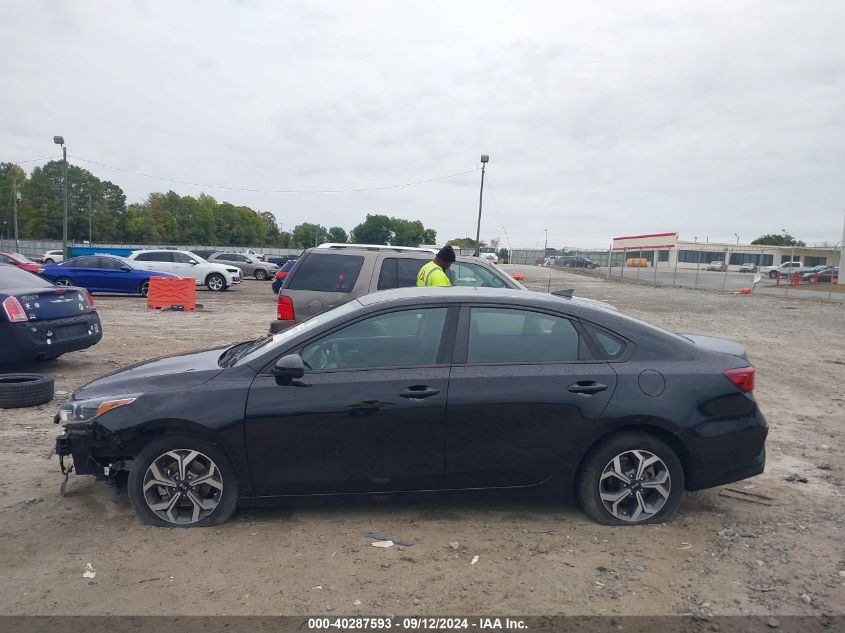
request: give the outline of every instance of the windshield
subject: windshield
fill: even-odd
[[[319,314],[293,327],[276,334],[254,341],[252,345],[239,352],[233,365],[242,365],[254,360],[316,326],[344,318],[348,314],[354,312],[362,307],[359,301],[353,300],[331,310]]]
[[[13,258],[20,262],[31,263],[33,263],[30,259],[23,255],[15,252],[10,254],[12,258]]]
[[[497,269],[503,276],[507,278],[509,283],[515,285],[519,289],[524,290],[528,290],[528,288],[515,279],[506,271],[500,267],[495,263],[491,262],[490,265]]]

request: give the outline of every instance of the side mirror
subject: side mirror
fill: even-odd
[[[198,263],[197,261],[193,259],[189,259],[188,262],[189,264],[194,265],[198,265]]]
[[[126,265],[122,265],[120,268],[121,271],[126,272],[130,272],[132,269],[128,266]]]
[[[304,377],[304,365],[300,354],[289,354],[278,359],[273,368],[272,372],[277,378],[290,379],[296,379]]]

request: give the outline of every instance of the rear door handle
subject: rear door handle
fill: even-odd
[[[408,399],[422,399],[434,396],[440,393],[440,389],[435,388],[422,385],[413,385],[399,392],[399,396]]]
[[[587,395],[591,395],[606,390],[609,386],[593,381],[579,381],[568,386],[568,391],[574,393]]]

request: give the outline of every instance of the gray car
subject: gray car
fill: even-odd
[[[274,264],[261,261],[256,256],[244,253],[224,252],[217,252],[207,258],[208,262],[231,264],[241,269],[244,277],[253,277],[258,280],[264,280],[271,279],[278,270],[278,266]]]
[[[304,251],[286,278],[279,293],[277,308],[277,319],[271,323],[270,332],[276,333],[298,324],[320,313],[338,306],[364,295],[387,289],[415,286],[420,268],[435,257],[431,250],[402,247],[355,245],[324,245]],[[500,268],[485,258],[459,256],[446,273],[454,286],[505,288],[525,290],[523,286]]]

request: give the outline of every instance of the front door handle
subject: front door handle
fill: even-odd
[[[408,399],[422,399],[434,396],[440,393],[440,389],[435,388],[423,385],[413,385],[399,392],[399,396]]]
[[[593,381],[588,381],[579,381],[568,386],[568,391],[574,393],[587,395],[591,395],[606,390],[609,386]]]

